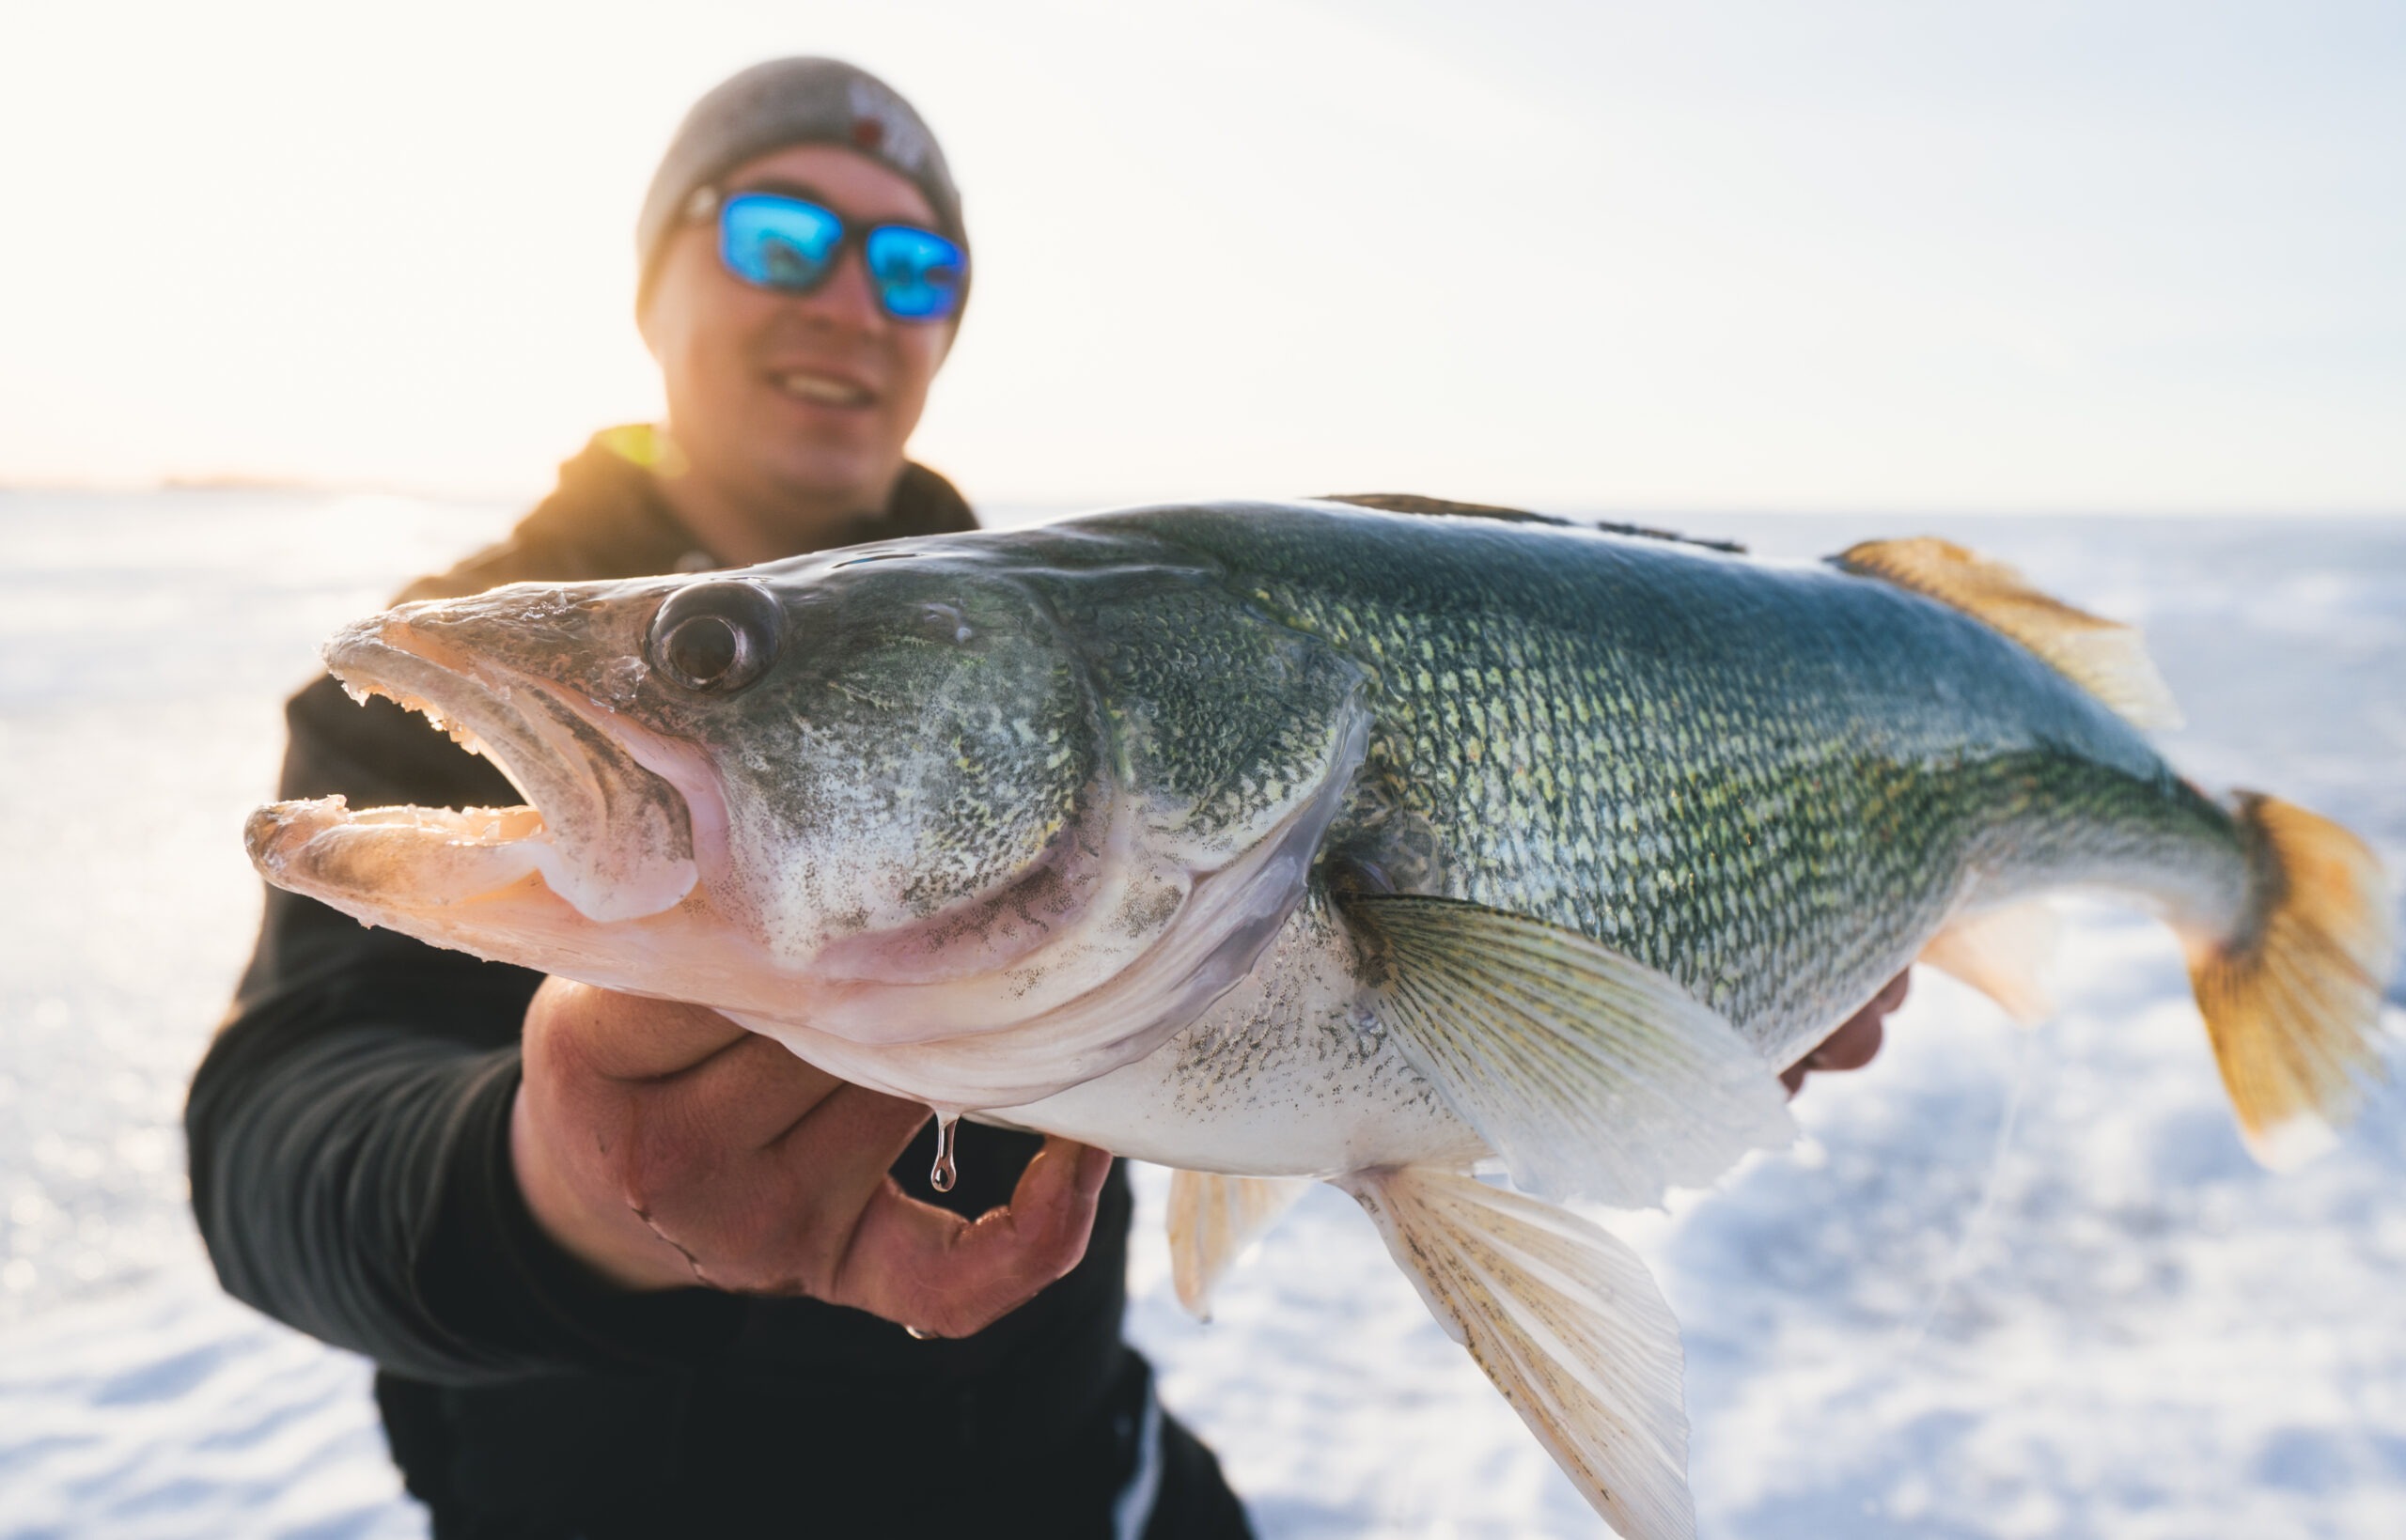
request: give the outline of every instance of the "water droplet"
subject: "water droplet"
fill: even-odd
[[[936,1150],[930,1176],[930,1186],[939,1193],[950,1192],[956,1183],[955,1136],[958,1121],[957,1114],[938,1114]]]

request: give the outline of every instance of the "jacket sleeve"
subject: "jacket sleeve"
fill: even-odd
[[[365,927],[314,901],[271,890],[260,941],[232,1010],[196,1074],[186,1112],[194,1209],[210,1254],[227,1291],[278,1319],[412,1378],[456,1384],[568,1368],[653,1367],[680,1363],[732,1336],[741,1324],[741,1300],[702,1289],[628,1296],[593,1281],[538,1229],[516,1185],[508,1154],[509,1119],[520,1075],[518,1029],[539,975]],[[497,805],[521,800],[498,772],[387,701],[354,708],[330,678],[299,693],[287,708],[291,736],[280,793],[287,798],[344,794],[355,804]]]

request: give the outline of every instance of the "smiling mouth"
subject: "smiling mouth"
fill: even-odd
[[[790,397],[823,406],[855,409],[869,406],[875,399],[873,393],[857,382],[819,372],[797,370],[777,374],[772,377],[778,389]]]
[[[356,700],[378,694],[423,715],[471,752],[491,759],[527,801],[515,808],[461,810],[407,806],[352,811],[342,798],[280,803],[256,811],[245,831],[253,862],[270,881],[322,899],[349,912],[414,910],[475,902],[516,888],[531,875],[590,921],[640,919],[676,906],[697,883],[693,821],[686,794],[641,763],[630,741],[642,735],[631,723],[608,723],[602,709],[556,686],[478,660],[455,660],[399,617],[361,623],[338,635],[326,648],[327,664]]]

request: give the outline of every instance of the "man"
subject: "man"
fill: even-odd
[[[195,1214],[228,1290],[295,1326],[379,1361],[378,1394],[396,1457],[442,1535],[882,1534],[959,1522],[987,1533],[1241,1536],[1246,1524],[1209,1453],[1152,1404],[1147,1365],[1119,1341],[1129,1191],[1101,1151],[964,1127],[958,1189],[930,1191],[927,1109],[841,1084],[710,1012],[615,995],[438,951],[277,892],[233,1014],[196,1076],[188,1114]],[[741,565],[861,540],[974,528],[970,509],[945,480],[903,457],[970,287],[959,199],[940,151],[917,114],[878,80],[832,60],[785,60],[741,73],[698,102],[672,142],[641,210],[638,323],[665,382],[666,430],[602,433],[506,542],[411,590],[414,597],[530,579],[577,580]],[[323,679],[293,699],[283,795],[462,805],[519,801],[494,770],[384,702],[357,708]]]
[[[959,1188],[931,1191],[928,1110],[836,1081],[707,1010],[632,998],[442,952],[276,891],[233,1014],[196,1076],[188,1114],[195,1215],[227,1289],[287,1322],[379,1361],[378,1396],[397,1459],[443,1535],[882,1534],[961,1522],[985,1534],[1235,1536],[1247,1528],[1210,1454],[1152,1402],[1148,1366],[1119,1340],[1129,1199],[1124,1178],[1100,1151],[964,1126]],[[666,428],[602,433],[506,542],[409,591],[417,598],[530,579],[584,580],[747,564],[856,541],[972,528],[971,510],[945,480],[903,457],[970,288],[959,199],[938,148],[914,111],[875,79],[835,61],[801,59],[747,70],[699,101],[666,151],[639,217],[638,324],[665,382]],[[295,696],[282,795],[462,806],[519,801],[496,771],[384,701],[355,708],[324,679]]]

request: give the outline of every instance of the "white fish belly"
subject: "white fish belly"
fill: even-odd
[[[1428,1162],[1458,1166],[1486,1157],[1487,1146],[1405,1060],[1391,1035],[1359,999],[1351,946],[1319,904],[1306,902],[1289,921],[1250,974],[1195,1021],[1147,1058],[1036,1103],[980,1115],[988,1120],[1069,1136],[1124,1155],[1186,1169],[1240,1174],[1327,1176],[1381,1166]]]

